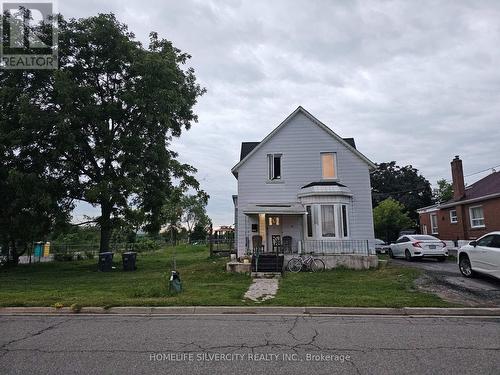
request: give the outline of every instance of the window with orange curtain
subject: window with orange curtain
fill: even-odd
[[[322,178],[327,179],[337,178],[336,177],[336,154],[334,153],[322,153],[321,155],[322,167]]]

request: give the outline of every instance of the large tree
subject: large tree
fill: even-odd
[[[34,241],[46,240],[49,233],[58,225],[68,221],[73,204],[67,193],[67,183],[55,167],[57,163],[57,154],[54,144],[48,141],[53,130],[54,108],[49,101],[53,72],[46,70],[18,70],[0,69],[0,245],[4,253],[9,255],[9,260],[16,264],[20,255],[24,254]],[[42,25],[39,30],[43,34],[47,29]]]
[[[381,202],[388,198],[391,198],[401,203],[406,209],[410,218],[416,223],[418,216],[417,209],[423,207],[433,204],[433,199],[432,190],[429,181],[419,174],[417,170],[410,165],[402,167],[397,166],[395,161],[377,164],[377,169],[371,174],[372,200],[373,207],[375,207]]]
[[[9,83],[26,94],[26,101],[31,105],[17,107],[19,119],[32,118],[41,112],[40,121],[30,120],[33,132],[31,147],[50,150],[51,161],[46,166],[46,172],[64,186],[68,197],[89,203],[100,208],[101,213],[97,220],[101,232],[100,252],[108,251],[113,227],[121,222],[124,216],[135,209],[141,209],[149,232],[159,231],[161,223],[161,209],[171,193],[179,186],[184,190],[190,187],[198,189],[198,184],[193,175],[195,168],[176,160],[177,154],[170,149],[170,142],[198,119],[192,109],[204,89],[197,84],[193,69],[185,67],[189,56],[152,32],[148,48],[144,48],[131,32],[111,14],[101,14],[94,17],[66,20],[59,16],[59,68],[53,71],[25,73],[39,77],[39,91],[31,89],[29,80],[20,80]]]
[[[409,217],[404,206],[397,201],[391,198],[387,198],[381,202],[374,208],[373,212],[375,235],[379,238],[389,243],[396,240],[401,230],[406,229],[412,225],[412,221]]]
[[[441,179],[437,181],[437,188],[434,189],[433,192],[434,199],[436,203],[445,202],[452,199],[453,197],[453,191],[452,184],[446,180],[445,179]]]
[[[143,48],[126,26],[118,22],[112,14],[103,14],[87,19],[60,21],[60,66],[55,78],[54,100],[59,108],[54,137],[62,154],[62,167],[74,183],[74,197],[100,207],[101,214],[98,220],[101,229],[100,252],[108,251],[114,218],[119,217],[132,205],[143,209],[151,231],[160,229],[159,216],[163,205],[173,188],[173,179],[177,179],[181,185],[199,187],[192,175],[195,169],[176,160],[177,154],[170,149],[170,141],[197,120],[192,108],[204,90],[197,84],[193,69],[184,67],[190,56],[173,47],[172,43],[151,32],[149,48]]]

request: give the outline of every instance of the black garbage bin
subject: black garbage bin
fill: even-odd
[[[112,270],[112,266],[113,254],[115,253],[109,252],[102,252],[104,253],[99,253],[99,255],[98,270],[104,272],[108,272]]]
[[[136,257],[137,253],[135,252],[126,252],[122,254],[123,270],[126,271],[134,271],[137,269],[136,266]]]

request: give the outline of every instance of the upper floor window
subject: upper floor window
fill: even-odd
[[[329,152],[327,153],[321,153],[322,173],[322,178],[325,179],[333,179],[337,178],[336,157],[336,153]]]
[[[457,211],[455,210],[450,210],[450,222],[452,223],[456,223],[458,222]]]
[[[282,177],[281,173],[282,171],[282,154],[269,154],[267,155],[268,159],[268,179],[271,180],[280,180]]]
[[[476,206],[474,207],[470,207],[469,210],[471,227],[473,228],[477,228],[484,227],[484,214],[482,206]]]

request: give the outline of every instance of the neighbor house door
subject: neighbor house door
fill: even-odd
[[[273,252],[273,235],[276,243],[277,238],[281,243],[282,235],[282,217],[279,215],[266,215],[267,236],[266,252]],[[279,238],[275,237],[279,235]]]

